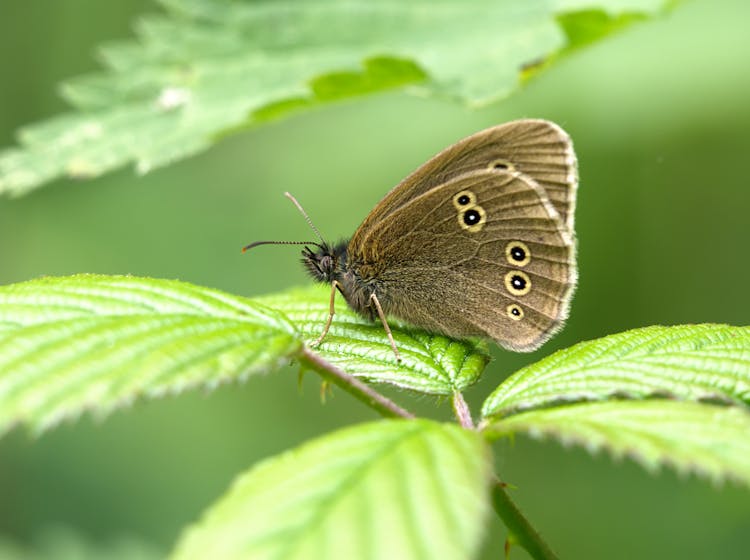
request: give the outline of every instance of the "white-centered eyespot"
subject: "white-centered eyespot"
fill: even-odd
[[[515,304],[511,304],[507,306],[506,311],[509,318],[515,321],[520,321],[524,316],[524,311],[519,305]]]
[[[531,289],[531,281],[528,275],[522,271],[512,270],[505,275],[505,286],[509,293],[516,296],[522,296],[527,294]]]
[[[467,190],[463,190],[453,196],[452,200],[455,208],[460,211],[467,209],[475,205],[477,201],[476,195],[471,191]]]
[[[529,264],[531,257],[531,253],[527,245],[520,241],[511,241],[506,246],[505,253],[508,263],[515,266],[523,267]]]
[[[486,221],[486,212],[480,205],[474,205],[463,211],[458,213],[458,221],[460,226],[464,229],[470,232],[475,233],[482,229]]]

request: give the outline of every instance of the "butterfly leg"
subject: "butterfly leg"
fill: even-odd
[[[380,303],[375,293],[370,294],[370,300],[374,305],[376,309],[385,331],[387,335],[391,346],[396,358],[400,363],[401,357],[396,345],[390,328],[386,320],[385,315],[383,311]]]
[[[312,343],[312,346],[318,346],[323,340],[327,334],[329,330],[332,323],[333,318],[335,314],[335,299],[336,291],[341,289],[339,283],[335,280],[333,280],[330,298],[329,309],[329,315],[325,325],[323,331],[319,337]]]

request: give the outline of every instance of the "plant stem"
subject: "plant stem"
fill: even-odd
[[[457,391],[453,393],[452,402],[454,413],[461,426],[468,429],[474,429],[474,426],[470,410],[461,392]]]
[[[414,414],[402,408],[358,379],[332,364],[313,352],[309,348],[304,347],[301,354],[301,360],[318,373],[325,379],[330,381],[380,413],[384,416],[410,419],[415,418]]]
[[[519,545],[523,548],[536,560],[558,560],[557,556],[528,521],[513,501],[507,492],[504,484],[497,479],[492,486],[492,497],[493,507],[508,529],[515,537]]]

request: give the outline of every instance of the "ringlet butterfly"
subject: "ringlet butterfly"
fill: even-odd
[[[569,135],[553,122],[536,119],[521,119],[480,131],[443,150],[398,184],[376,205],[348,242],[333,245],[324,241],[300,205],[288,194],[322,242],[253,242],[242,251],[264,244],[303,244],[302,260],[312,278],[332,285],[329,319],[315,345],[323,340],[333,319],[335,294],[338,289],[351,308],[366,318],[381,320],[397,358],[401,358],[385,317],[393,316],[421,328],[457,338],[478,336],[492,339],[507,349],[524,352],[536,349],[560,329],[567,315],[577,276],[575,256],[574,214],[578,179],[576,158]]]

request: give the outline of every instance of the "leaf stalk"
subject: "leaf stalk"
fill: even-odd
[[[301,353],[300,359],[309,367],[318,373],[325,379],[333,383],[381,414],[386,417],[411,419],[416,418],[414,414],[401,407],[363,382],[323,358],[305,346]]]

